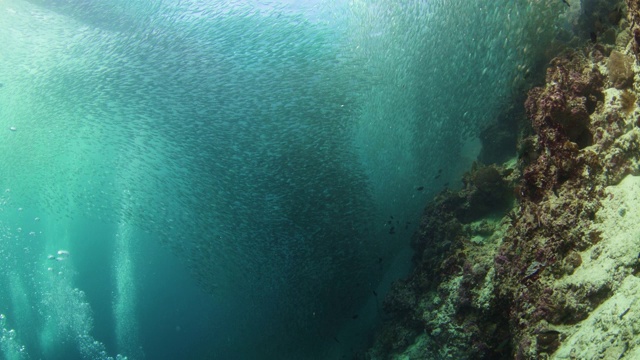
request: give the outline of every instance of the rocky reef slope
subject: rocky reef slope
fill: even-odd
[[[412,240],[414,269],[408,278],[397,283],[384,301],[384,310],[392,316],[383,326],[369,355],[370,359],[578,359],[596,357],[607,359],[640,359],[640,305],[637,301],[640,277],[640,110],[637,105],[640,88],[638,60],[640,51],[640,6],[638,1],[627,0],[626,18],[616,19],[619,27],[600,37],[593,32],[591,42],[581,48],[565,51],[548,64],[544,85],[530,89],[521,116],[524,125],[517,148],[517,159],[498,165],[476,164],[464,177],[462,191],[442,191],[425,209],[419,229]]]

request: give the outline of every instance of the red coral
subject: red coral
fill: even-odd
[[[590,127],[590,115],[595,109],[598,100],[603,99],[602,90],[604,78],[597,68],[590,65],[582,53],[572,52],[552,60],[546,76],[546,87],[538,87],[531,90],[525,103],[525,108],[537,137],[538,159],[532,159],[530,164],[525,168],[519,196],[538,202],[549,191],[554,191],[565,181],[581,170],[582,164],[578,155],[579,150],[593,143],[593,136]]]
[[[581,53],[575,52],[553,59],[547,71],[545,88],[535,88],[530,91],[525,106],[533,127],[544,145],[553,149],[553,145],[568,139],[577,143],[581,147],[588,146],[591,142],[591,135],[588,128],[589,122],[589,115],[594,111],[598,100],[603,99],[602,90],[604,78],[597,68],[593,67],[583,72],[587,61]]]

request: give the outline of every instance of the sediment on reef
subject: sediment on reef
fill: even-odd
[[[517,160],[497,165],[475,164],[463,178],[464,188],[459,191],[443,191],[425,209],[419,228],[412,240],[414,269],[409,277],[396,283],[384,302],[384,310],[392,317],[383,326],[369,355],[370,359],[512,359],[565,358],[563,354],[575,354],[575,349],[556,351],[564,345],[576,342],[577,326],[618,291],[624,278],[639,273],[640,263],[622,263],[608,280],[578,286],[571,278],[584,264],[596,259],[593,248],[605,247],[601,227],[597,226],[598,213],[612,195],[607,189],[619,183],[628,175],[640,175],[640,124],[638,62],[640,51],[640,2],[627,0],[627,19],[619,18],[619,26],[609,42],[600,42],[596,36],[582,48],[565,51],[549,62],[543,86],[529,89],[522,113],[511,113],[524,121],[517,148]],[[627,343],[617,356],[624,357],[634,345]]]

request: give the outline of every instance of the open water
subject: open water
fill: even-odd
[[[391,281],[403,275],[410,264],[408,242],[426,202],[442,188],[459,186],[459,177],[478,153],[477,131],[491,123],[526,81],[527,74],[553,42],[569,30],[571,12],[580,11],[578,0],[570,10],[561,0],[353,0],[265,1],[134,0],[1,0],[0,7],[0,355],[5,359],[350,359],[366,350],[381,314],[382,298]]]

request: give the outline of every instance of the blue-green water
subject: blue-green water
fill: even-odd
[[[565,5],[560,1],[315,1],[311,2],[191,1],[7,1],[0,2],[0,263],[0,350],[5,359],[346,359],[365,349],[380,315],[378,310],[388,283],[407,269],[407,245],[423,205],[448,182],[453,183],[476,155],[466,152],[478,130],[493,120],[521,85],[534,60],[563,30]]]

